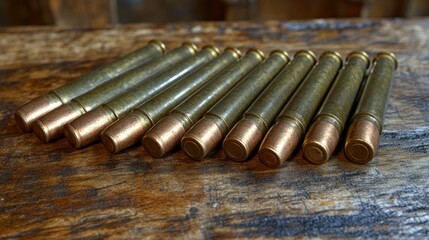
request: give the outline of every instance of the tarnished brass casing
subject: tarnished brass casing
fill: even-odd
[[[218,55],[218,50],[211,46],[206,46],[202,51],[191,57],[184,60],[176,66],[157,75],[151,78],[152,79],[137,86],[133,89],[123,94],[95,109],[76,119],[65,126],[64,131],[67,140],[75,147],[81,147],[89,144],[99,139],[102,131],[109,125],[127,113],[134,108],[153,97],[172,85],[186,78],[199,68],[210,61]],[[233,54],[223,54],[217,62],[219,66],[213,66],[204,73],[208,76],[215,74],[222,69],[224,65],[236,59]],[[191,86],[197,85],[207,78],[201,77],[195,80]],[[187,88],[182,91],[186,92]],[[182,82],[179,86],[183,86]]]
[[[73,99],[68,103],[54,110],[42,117],[34,123],[34,132],[43,142],[48,142],[63,136],[63,126],[67,123],[103,104],[132,89],[138,85],[147,81],[153,76],[163,71],[172,67],[187,58],[195,54],[196,48],[195,44],[186,43],[181,47],[177,48],[168,53],[164,56],[156,60],[134,69],[109,81],[90,91],[78,97]]]
[[[280,51],[274,51],[266,60],[257,67],[243,80],[205,114],[204,118],[197,122],[184,136],[181,141],[181,147],[189,157],[195,160],[201,160],[219,144],[231,128],[237,121],[242,114],[250,105],[254,100],[271,81],[289,60],[287,53]]]
[[[275,124],[270,129],[264,138],[259,149],[259,158],[262,163],[269,167],[273,168],[281,166],[285,160],[289,158],[296,149],[298,145],[303,138],[308,125],[318,109],[342,65],[342,58],[338,53],[329,51],[321,54],[318,62],[297,90],[278,116]]]
[[[235,161],[242,161],[246,160],[262,139],[275,118],[302,81],[318,60],[312,51],[302,50],[296,53],[293,60],[278,74],[246,111],[241,119],[226,136],[223,145],[223,150],[226,156]]]
[[[394,73],[398,66],[398,62],[394,54],[389,52],[381,52],[376,55],[373,66],[367,80],[355,112],[348,130],[345,146],[345,152],[348,159],[356,163],[363,164],[372,160],[377,153],[379,146],[379,136],[382,130],[384,118],[386,110],[392,81]]]
[[[209,83],[199,90],[185,101],[171,111],[169,115],[162,119],[150,130],[146,134],[143,139],[143,144],[148,153],[155,157],[161,157],[167,152],[171,150],[180,143],[180,140],[183,136],[203,115],[210,108],[217,102],[259,63],[263,60],[259,52],[250,49],[241,60],[231,65],[224,71],[218,75]]]
[[[53,90],[48,93],[33,100],[27,103],[18,109],[15,114],[16,124],[25,132],[30,132],[32,129],[32,124],[38,119],[44,115],[58,107],[83,94],[120,75],[132,69],[145,64],[161,56],[165,50],[164,44],[160,41],[152,40],[147,45],[120,58],[111,63],[94,70],[63,85]]]
[[[304,157],[309,161],[315,164],[321,164],[327,161],[334,151],[337,145],[348,118],[366,72],[371,62],[367,54],[361,51],[354,51],[348,55],[345,66],[335,81],[323,103],[310,128],[304,140],[302,148]]]
[[[225,52],[190,75],[183,80],[173,85],[153,98],[144,103],[127,115],[105,130],[102,134],[102,140],[108,150],[112,152],[117,152],[132,145],[141,141],[145,133],[158,121],[169,112],[172,108],[176,106],[209,81],[228,66],[239,58],[238,50],[228,48]],[[133,121],[132,127],[124,123],[129,123]]]

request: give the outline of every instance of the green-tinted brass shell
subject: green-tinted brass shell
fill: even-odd
[[[398,65],[398,62],[394,54],[389,52],[380,52],[374,58],[374,64],[366,82],[364,89],[353,117],[353,120],[357,118],[362,118],[374,123],[378,128],[381,133],[387,107],[388,99],[390,92],[391,84],[394,73]]]
[[[286,53],[279,51],[274,51],[268,58],[251,72],[235,87],[223,98],[205,114],[205,118],[213,120],[218,126],[223,136],[225,136],[232,127],[237,121],[243,113],[249,106],[285,65],[290,60]]]
[[[73,103],[80,106],[85,112],[89,111],[105,103],[130,90],[139,84],[149,80],[152,76],[172,67],[190,56],[195,55],[195,45],[186,44],[185,45],[173,50],[162,57],[154,61],[152,61],[140,67],[134,69],[110,81],[105,83],[98,87],[71,101]]]
[[[338,72],[342,65],[342,56],[335,52],[328,51],[321,54],[318,62],[294,94],[277,118],[277,120],[287,121],[299,128],[300,136],[302,138],[307,128],[327,93]]]
[[[205,47],[194,56],[183,60],[175,66],[157,75],[144,83],[137,86],[133,89],[119,96],[113,100],[103,105],[104,108],[109,108],[114,115],[115,118],[119,118],[134,108],[138,106],[152,97],[176,83],[181,84],[180,80],[186,78],[190,75],[192,76],[195,71],[199,72],[198,68],[209,62],[218,55],[218,50],[213,47]],[[207,75],[213,72],[207,71]],[[190,78],[196,78],[195,76]]]
[[[345,67],[340,73],[335,81],[315,118],[315,122],[317,119],[328,121],[335,126],[340,134],[343,130],[348,117],[349,116],[360,87],[365,75],[365,73],[371,62],[367,54],[362,51],[354,51],[349,54],[347,58]]]
[[[254,122],[260,131],[262,136],[265,134],[275,118],[302,81],[317,61],[317,59],[312,51],[302,50],[296,53],[293,60],[286,66],[283,69],[265,89],[247,110],[244,114],[243,118]]]
[[[263,60],[263,56],[258,52],[250,50],[239,61],[232,64],[227,69],[223,71],[201,89],[181,104],[171,111],[171,115],[176,117],[183,125],[187,130],[206,113],[205,112],[217,102],[234,86],[258,64]]]
[[[172,108],[176,106],[199,88],[208,82],[212,82],[211,79],[224,70],[229,65],[238,60],[240,56],[237,49],[226,49],[222,54],[199,69],[181,81],[175,84],[148,101],[144,103],[136,109],[134,109],[134,113],[142,113],[150,120],[153,125],[169,112]]]
[[[51,91],[51,93],[58,97],[63,104],[67,103],[71,100],[85,93],[118,76],[134,68],[142,65],[162,56],[165,50],[164,44],[160,41],[152,40],[147,45],[128,54],[111,63],[101,67],[62,86],[56,89]]]

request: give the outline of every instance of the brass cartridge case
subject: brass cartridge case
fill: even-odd
[[[219,144],[230,129],[234,125],[241,115],[284,66],[289,60],[287,53],[279,51],[274,51],[267,60],[254,69],[250,74],[235,87],[220,101],[207,112],[204,117],[193,126],[184,136],[181,141],[181,147],[189,157],[195,160],[201,160]]]
[[[297,90],[278,116],[275,124],[270,129],[264,138],[259,149],[259,158],[262,163],[269,167],[273,168],[281,166],[283,162],[291,156],[304,136],[307,127],[322,102],[328,91],[330,86],[342,65],[342,60],[340,55],[335,52],[324,52],[320,57],[318,62]]]
[[[196,53],[196,45],[187,43],[180,47],[175,49],[158,59],[128,72],[72,100],[68,103],[54,110],[37,120],[34,125],[34,132],[42,141],[47,142],[58,138],[63,135],[63,126],[67,123],[72,121],[78,117],[104,103],[109,101],[143,83],[149,80],[153,76],[173,66]]]
[[[345,146],[345,152],[348,159],[356,163],[364,164],[372,160],[377,153],[379,145],[379,136],[382,130],[383,123],[388,101],[392,81],[394,73],[398,66],[398,62],[393,53],[385,52],[381,52],[376,55],[372,69],[366,83],[355,112],[352,118],[350,126],[347,134]]]
[[[180,140],[183,136],[192,126],[197,121],[202,117],[204,113],[216,103],[259,63],[263,60],[259,52],[254,50],[249,50],[241,60],[229,66],[201,89],[178,106],[171,110],[169,115],[160,120],[156,125],[147,132],[143,139],[143,145],[148,153],[154,157],[161,157],[167,152],[171,150],[180,143]]]
[[[232,49],[226,51],[218,57],[209,62],[207,62],[218,54],[218,50],[211,46],[203,47],[203,51],[211,51],[212,57],[206,57],[207,64],[203,65],[199,70],[194,70],[195,68],[206,62],[204,61],[198,64],[190,59],[167,71],[154,77],[150,82],[140,85],[131,92],[125,94],[108,103],[104,104],[98,108],[91,111],[66,125],[64,132],[67,139],[73,146],[80,147],[91,143],[99,139],[101,133],[106,127],[131,110],[162,91],[162,101],[169,99],[168,104],[175,104],[177,100],[182,98],[203,84],[219,72],[228,65],[237,60],[239,56],[236,51]],[[159,109],[165,105],[160,104]]]
[[[144,135],[153,125],[173,108],[210,80],[227,66],[238,59],[240,55],[237,49],[227,49],[222,55],[207,64],[195,72],[185,79],[167,89],[155,97],[144,103],[108,128],[102,134],[102,140],[108,150],[114,153],[122,150],[141,141]]]
[[[160,41],[152,40],[147,45],[120,58],[111,63],[101,67],[71,81],[53,90],[48,93],[33,100],[25,104],[18,109],[15,114],[15,119],[18,126],[25,132],[30,132],[32,129],[32,124],[38,119],[49,112],[62,105],[67,103],[72,99],[77,97],[122,74],[134,68],[142,65],[161,56],[165,50],[164,44]]]
[[[223,150],[226,156],[235,161],[245,161],[260,142],[275,118],[302,81],[317,61],[316,56],[310,51],[303,50],[296,53],[293,60],[282,70],[270,84],[244,113],[242,118],[232,129],[225,138],[223,144]]]
[[[367,54],[361,51],[354,51],[348,55],[345,66],[335,81],[321,107],[306,135],[302,148],[304,157],[309,161],[315,164],[321,164],[327,161],[330,157],[338,144],[340,137],[357,95],[366,71],[371,62]]]

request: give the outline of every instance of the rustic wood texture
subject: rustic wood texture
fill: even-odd
[[[229,23],[199,23],[156,25],[136,25],[91,29],[65,29],[46,27],[0,28],[0,238],[56,238],[61,237],[110,238],[231,238],[318,237],[327,238],[338,237],[403,238],[427,238],[429,234],[429,38],[429,19],[409,20],[348,20],[295,22]],[[201,45],[210,43],[218,46],[257,47],[266,52],[278,48],[286,50],[293,54],[296,50],[304,48],[320,53],[325,50],[336,50],[345,55],[355,49],[367,50],[372,56],[375,52],[389,50],[397,55],[400,65],[395,75],[379,152],[375,159],[367,165],[356,165],[345,160],[342,146],[326,164],[318,166],[306,162],[299,151],[279,169],[271,170],[258,163],[256,155],[247,163],[234,163],[227,160],[221,151],[213,152],[208,159],[198,162],[190,161],[179,149],[161,159],[152,159],[139,145],[118,154],[109,154],[100,143],[78,150],[74,149],[63,139],[50,144],[43,144],[32,134],[23,134],[14,123],[13,113],[22,104],[90,70],[140,46],[153,38],[164,40],[169,50],[184,41],[195,41]]]

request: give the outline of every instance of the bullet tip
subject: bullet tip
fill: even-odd
[[[73,147],[78,148],[88,145],[98,140],[103,130],[107,127],[116,119],[115,115],[111,111],[109,115],[109,113],[106,109],[102,110],[102,108],[97,108],[97,109],[90,111],[64,126],[64,134],[67,140]]]
[[[137,143],[142,141],[144,134],[151,125],[151,121],[143,117],[136,113],[131,113],[120,119],[113,124],[106,128],[101,134],[101,140],[107,150],[113,153],[116,153]]]
[[[15,119],[17,126],[25,132],[31,132],[34,122],[36,121],[41,117],[45,115],[56,108],[62,105],[62,103],[59,99],[45,95],[37,98],[27,103],[18,109],[15,113]]]
[[[246,160],[250,155],[257,145],[260,143],[262,136],[261,132],[258,127],[254,122],[246,120],[241,120],[236,124],[226,137],[223,143],[223,150],[226,156],[232,160],[241,162]]]
[[[259,158],[261,162],[271,168],[280,167],[292,154],[296,149],[301,138],[299,129],[297,127],[285,122],[278,122],[271,127],[261,144],[259,151]]]
[[[205,118],[203,118],[192,127],[184,136],[181,141],[181,147],[189,157],[195,160],[201,160],[211,151],[215,149],[218,144],[222,139],[222,134],[218,126],[213,122]]]
[[[33,124],[33,130],[36,136],[43,142],[47,143],[51,140],[49,136],[50,136],[48,127],[42,121],[38,120]]]
[[[167,152],[171,150],[180,143],[180,139],[182,138],[186,131],[182,123],[175,118],[176,117],[168,116],[159,121],[152,129],[148,131],[146,135],[143,138],[142,143],[145,149],[151,156],[156,157],[161,157]]]
[[[42,117],[34,123],[33,129],[36,135],[41,141],[45,142],[49,142],[53,140],[57,139],[63,136],[64,125],[72,121],[82,115],[81,111],[72,107],[68,105],[63,105]]]
[[[315,164],[321,164],[326,162],[330,157],[334,151],[338,143],[340,135],[339,130],[335,126],[335,125],[327,121],[320,120],[314,122],[310,128],[306,136],[302,147],[304,158],[311,162]]]
[[[363,120],[352,123],[349,129],[346,140],[345,151],[347,158],[351,161],[360,164],[364,164],[372,160],[375,156],[378,150],[379,140],[379,131],[377,127],[374,123],[368,121]]]

